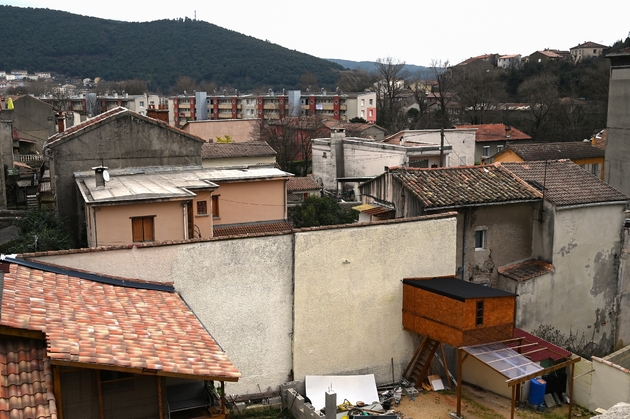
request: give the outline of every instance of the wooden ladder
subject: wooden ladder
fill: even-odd
[[[421,386],[422,382],[426,376],[432,359],[439,345],[438,341],[434,340],[427,336],[426,335],[416,350],[411,360],[404,373],[404,378],[416,387]]]

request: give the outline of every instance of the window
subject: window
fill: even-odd
[[[132,232],[133,242],[145,242],[154,240],[154,216],[147,216],[143,217],[131,217],[132,225]]]
[[[144,101],[140,101],[139,104],[139,106],[144,107]]]
[[[207,201],[203,200],[205,201],[197,201],[197,215],[206,215],[208,214],[207,209]]]
[[[475,250],[483,250],[486,248],[487,230],[477,230],[475,233]]]
[[[372,117],[373,115],[373,111],[371,110],[368,111],[369,117]]]
[[[503,151],[504,147],[503,145],[498,145],[497,147],[497,151],[498,153],[502,151]]]
[[[363,110],[360,111],[361,117],[362,118],[366,117],[365,116],[365,111]]]
[[[364,101],[364,99],[361,99],[361,107],[365,106]]]
[[[373,105],[373,99],[369,99],[369,104],[370,106]]]
[[[489,151],[490,147],[488,146],[484,146],[483,148],[483,152],[482,156],[485,157],[489,157]]]
[[[213,195],[212,198],[212,204],[211,202],[212,208],[212,215],[214,218],[218,218],[219,216],[219,195]]]
[[[476,302],[476,326],[480,326],[483,325],[484,309],[484,301],[482,300]]]
[[[466,156],[461,156],[460,159],[460,166],[466,166],[467,162],[466,161]]]

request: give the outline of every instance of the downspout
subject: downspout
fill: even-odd
[[[96,208],[92,208],[92,212],[93,216],[92,218],[93,226],[93,233],[95,245],[95,247],[98,247],[98,239],[96,213]]]
[[[467,221],[469,209],[465,209],[464,212],[463,217],[463,221],[462,244],[462,258],[461,275],[461,279],[464,280],[466,276],[466,241]]]
[[[187,219],[188,221],[187,212],[187,205],[188,201],[184,201],[182,205],[183,211],[183,224],[184,240],[187,240],[188,238],[188,232]]]

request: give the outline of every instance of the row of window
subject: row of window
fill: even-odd
[[[483,146],[483,151],[482,156],[485,157],[489,157],[490,155],[490,146]],[[497,145],[497,153],[503,151],[504,147],[503,145]]]
[[[155,240],[154,223],[155,215],[150,216],[134,217],[131,218],[132,228],[132,234],[133,242],[147,242]],[[199,200],[196,204],[196,212],[197,216],[203,216],[208,215],[208,201],[204,200]],[[214,195],[211,202],[212,214],[213,218],[219,218],[219,195]]]

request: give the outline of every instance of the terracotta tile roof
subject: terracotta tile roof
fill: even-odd
[[[630,47],[626,47],[628,48],[624,48],[613,53],[607,54],[606,57],[618,57],[630,55]]]
[[[571,50],[575,49],[584,48],[608,48],[608,46],[596,43],[591,41],[588,41],[571,48]]]
[[[202,159],[208,159],[232,158],[241,157],[273,157],[277,155],[276,151],[264,141],[250,141],[252,142],[229,143],[206,143],[202,145]]]
[[[69,138],[82,131],[90,129],[110,119],[114,119],[118,116],[127,114],[139,119],[161,126],[166,129],[172,130],[182,135],[196,140],[202,142],[206,141],[196,136],[175,128],[162,121],[148,117],[119,106],[115,108],[87,120],[79,124],[69,128],[62,132],[59,132],[48,138],[47,147],[53,147],[61,142],[65,139]]]
[[[495,54],[485,54],[478,56],[469,58],[463,61],[456,65],[457,66],[464,66],[479,60],[486,61],[487,61],[493,57],[493,55],[497,55]]]
[[[581,141],[579,142],[560,142],[548,143],[526,144],[513,144],[508,146],[504,151],[511,150],[524,161],[556,160],[561,159],[570,159],[603,158],[605,155],[605,150],[593,146],[590,141],[586,142]]]
[[[561,58],[563,57],[559,54],[550,50],[538,50],[540,51],[535,51],[550,58]]]
[[[54,395],[52,371],[50,365],[50,359],[45,353],[45,342],[41,340],[10,336],[2,336],[0,340],[0,419],[19,418],[57,419],[57,409]]]
[[[531,259],[526,261],[498,268],[498,272],[502,275],[519,282],[525,281],[554,271],[553,265],[547,263],[536,259]]]
[[[180,296],[165,284],[153,284],[93,275],[26,261],[5,259],[10,264],[9,273],[5,274],[0,313],[0,325],[21,329],[40,331],[46,335],[47,353],[53,363],[75,364],[80,367],[109,368],[129,368],[131,372],[141,373],[143,369],[154,370],[158,375],[213,380],[238,381],[240,373]]]
[[[459,125],[455,127],[458,129],[462,129],[477,128],[476,135],[476,142],[497,141],[531,140],[531,137],[525,133],[515,128],[502,124],[484,124],[480,125]]]
[[[305,191],[311,191],[320,190],[321,186],[310,176],[304,177],[293,177],[288,179],[286,185],[288,192]]]
[[[592,137],[591,140],[594,146],[604,150],[606,149],[607,141],[607,129],[603,129]]]
[[[531,184],[537,183],[542,190],[543,185],[545,198],[557,207],[610,202],[627,202],[630,198],[569,160],[546,161],[511,163],[497,163],[510,171],[523,180]]]
[[[378,125],[371,123],[361,123],[341,122],[334,120],[328,120],[324,121],[324,125],[330,128],[341,128],[345,129],[349,131],[363,131],[375,127],[385,132],[386,130]]]
[[[213,236],[216,237],[247,235],[253,235],[274,232],[283,232],[292,231],[293,228],[291,223],[287,221],[281,221],[279,222],[271,222],[251,224],[245,224],[225,226],[214,226],[213,231]]]
[[[529,346],[527,349],[523,348],[522,351],[527,358],[534,362],[539,362],[550,358],[555,361],[559,361],[571,357],[572,353],[549,342],[535,336],[521,329],[514,328],[513,335],[514,338],[523,338],[521,342],[516,341],[508,344],[508,346],[514,346],[531,343],[535,346]]]
[[[503,168],[495,165],[486,166],[454,167],[431,169],[408,169],[404,170],[397,168],[392,171],[392,176],[401,182],[405,188],[416,196],[424,209],[439,209],[452,207],[473,206],[488,203],[499,203],[522,202],[540,200],[542,196],[539,192]]]

